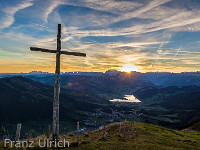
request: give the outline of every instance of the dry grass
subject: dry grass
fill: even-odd
[[[142,123],[137,123],[138,128],[136,134],[132,135],[132,130],[134,130],[133,124],[130,122],[123,122],[122,124],[120,137],[119,134],[119,123],[109,124],[111,125],[106,126],[106,139],[103,139],[103,129],[94,131],[80,135],[80,146],[77,146],[77,139],[76,135],[72,134],[61,136],[60,141],[64,139],[70,142],[70,147],[65,149],[84,150],[92,150],[96,149],[103,150],[130,150],[134,149],[139,150],[150,150],[148,149],[157,150],[185,150],[196,150],[200,149],[200,133],[193,131],[181,131],[173,130],[154,125],[150,124]],[[44,134],[34,139],[27,139],[35,141],[35,147],[31,149],[38,149],[38,140],[46,138]],[[125,139],[124,136],[124,127],[125,129]],[[129,136],[127,135],[129,130]],[[3,143],[0,145],[3,146]]]

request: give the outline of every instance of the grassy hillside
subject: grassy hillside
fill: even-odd
[[[200,149],[200,133],[195,131],[190,130],[184,131],[180,131],[168,129],[163,127],[145,123],[137,123],[137,131],[136,135],[132,135],[133,124],[130,122],[122,122],[121,135],[119,138],[119,123],[110,124],[106,126],[106,140],[103,139],[103,130],[96,130],[89,133],[85,133],[80,136],[80,144],[78,147],[76,141],[76,137],[74,134],[70,134],[67,136],[62,136],[61,139],[64,138],[70,142],[70,147],[65,149],[84,150],[82,149],[92,150],[96,149],[103,150],[130,150],[134,149],[139,150],[175,150],[173,149],[180,150],[196,150]],[[124,139],[124,127],[126,135]],[[128,131],[129,129],[130,135],[128,139]],[[44,138],[44,136],[42,136],[38,138]],[[35,146],[35,150],[39,147]],[[38,141],[38,139],[33,140]],[[37,141],[36,144],[37,146]],[[2,147],[2,142],[1,145]]]
[[[195,122],[197,123],[194,123],[186,127],[185,130],[194,130],[200,132],[200,122]]]
[[[154,125],[150,124],[140,123],[136,124],[138,125],[138,131],[136,137],[131,136],[130,134],[129,140],[127,135],[126,136],[126,138],[124,138],[124,126],[126,129],[126,135],[127,134],[127,130],[131,131],[133,129],[132,128],[129,122],[124,122],[122,126],[122,132],[121,137],[118,136],[119,130],[119,123],[112,124],[106,127],[106,140],[102,140],[103,130],[98,130],[91,133],[87,135],[82,135],[82,143],[87,143],[85,144],[81,144],[79,147],[75,146],[70,148],[73,149],[80,149],[78,150],[85,149],[99,149],[106,150],[104,149],[112,150],[110,149],[125,150],[137,149],[140,150],[150,150],[148,149],[156,150],[160,150],[164,149],[168,150],[173,149],[179,150],[184,149],[200,149],[200,133],[192,131],[186,131],[188,132],[173,130]]]

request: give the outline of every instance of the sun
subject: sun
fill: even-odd
[[[137,66],[135,66],[131,64],[125,64],[127,65],[123,65],[121,70],[124,72],[138,71],[139,67]]]

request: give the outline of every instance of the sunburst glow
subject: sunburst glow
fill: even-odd
[[[137,66],[135,66],[131,64],[125,64],[127,65],[123,65],[121,70],[124,72],[138,71],[139,67]]]

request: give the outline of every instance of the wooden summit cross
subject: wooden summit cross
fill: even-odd
[[[52,53],[56,53],[56,62],[55,79],[54,93],[53,110],[53,140],[58,139],[59,129],[59,102],[60,84],[60,55],[63,54],[68,55],[81,56],[86,57],[86,55],[85,53],[71,52],[65,51],[61,51],[61,24],[58,24],[57,44],[57,50],[50,50],[41,48],[31,47],[30,48],[31,51],[38,51]]]

